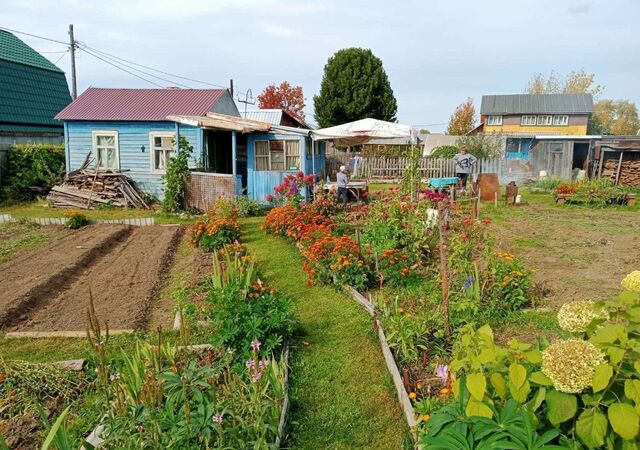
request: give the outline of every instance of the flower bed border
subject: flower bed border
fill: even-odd
[[[119,224],[137,226],[146,226],[155,225],[155,217],[147,217],[145,218],[136,218],[114,219],[89,219],[87,224]],[[55,217],[33,218],[28,217],[27,220],[42,226],[53,225],[65,225],[67,220],[66,218]],[[10,214],[0,214],[0,223],[16,222],[19,218],[14,217]]]
[[[406,422],[411,432],[412,439],[417,442],[417,436],[415,432],[416,422],[414,415],[414,409],[403,382],[399,369],[387,340],[382,326],[380,322],[376,317],[377,311],[375,307],[370,301],[354,288],[344,284],[343,291],[348,294],[370,314],[374,321],[374,325],[379,339],[381,348],[387,367],[395,386],[397,397],[405,417]]]

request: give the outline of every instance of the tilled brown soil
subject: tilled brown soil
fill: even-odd
[[[640,269],[640,211],[625,211],[603,208],[567,208],[533,204],[511,213],[506,218],[506,224],[492,225],[492,232],[497,238],[498,247],[523,257],[528,266],[535,268],[534,280],[543,294],[548,307],[555,308],[566,302],[581,299],[599,300],[614,298],[621,289],[620,281],[629,272]]]
[[[86,328],[90,291],[93,299],[97,316],[101,322],[108,321],[110,329],[136,329],[144,327],[147,321],[149,304],[155,294],[172,261],[172,256],[182,234],[182,228],[175,226],[146,226],[136,228],[124,239],[78,274],[63,291],[46,299],[24,320],[12,327],[11,331],[43,331],[82,330]]]
[[[23,316],[28,309],[36,307],[43,298],[54,295],[63,289],[81,268],[88,266],[98,257],[108,251],[131,231],[128,227],[117,225],[90,226],[78,231],[66,234],[53,242],[24,253],[0,266],[0,327],[4,327]]]

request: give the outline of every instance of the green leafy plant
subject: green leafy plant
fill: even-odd
[[[164,192],[163,206],[166,211],[173,212],[184,210],[186,206],[185,200],[186,190],[186,185],[189,175],[189,159],[193,151],[193,147],[189,143],[184,137],[180,137],[178,145],[178,150],[175,157],[171,158],[168,164],[166,172],[163,178],[165,183]]]
[[[64,214],[66,218],[65,225],[67,228],[75,230],[83,227],[89,224],[88,218],[84,214],[77,212],[69,212]]]
[[[291,310],[291,302],[259,279],[254,263],[249,256],[244,256],[231,247],[221,254],[214,254],[214,272],[209,287],[208,301],[212,304],[209,314],[212,324],[216,331],[213,335],[212,341],[215,346],[223,346],[235,353],[237,359],[248,359],[247,350],[253,341],[260,340],[263,354],[268,354],[282,347],[287,338],[292,334],[293,316]]]
[[[50,188],[63,182],[65,173],[65,155],[64,146],[47,144],[27,144],[12,146],[8,152],[8,177],[3,182],[3,188],[4,196],[11,199],[31,199],[38,195],[46,194]]]
[[[429,156],[436,158],[443,158],[450,159],[454,157],[459,151],[459,147],[452,145],[443,145],[434,148],[431,152]]]
[[[264,213],[264,208],[262,204],[258,201],[250,198],[246,195],[241,195],[234,200],[234,204],[237,211],[237,215],[240,217],[258,216]]]

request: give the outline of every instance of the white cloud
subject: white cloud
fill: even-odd
[[[584,14],[588,13],[591,9],[592,4],[588,2],[584,2],[586,3],[579,4],[569,7],[568,11],[572,14]]]

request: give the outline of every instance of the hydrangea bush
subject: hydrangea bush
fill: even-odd
[[[496,421],[497,406],[513,401],[535,414],[538,432],[553,432],[557,436],[550,443],[566,448],[574,449],[591,448],[636,449],[640,428],[640,289],[635,290],[639,271],[628,274],[622,284],[625,289],[616,300],[604,302],[575,301],[561,308],[558,318],[563,329],[580,334],[576,337],[557,341],[549,345],[543,340],[536,346],[513,341],[506,347],[495,344],[491,327],[485,326],[477,330],[470,326],[460,330],[450,368],[454,379],[453,390],[459,398],[462,382],[469,394],[464,401],[464,413],[470,418],[481,416]],[[447,419],[440,416],[446,413],[437,411],[432,416],[427,426],[428,441],[438,433],[438,425]],[[454,421],[459,423],[468,419],[458,418]]]

